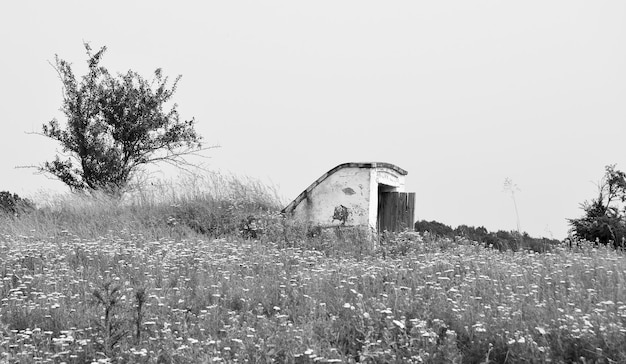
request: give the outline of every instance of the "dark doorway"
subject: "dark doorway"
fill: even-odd
[[[406,229],[413,229],[414,220],[415,198],[415,193],[399,192],[388,191],[391,186],[379,185],[378,192],[378,205],[377,228],[377,232],[388,231],[398,232]]]

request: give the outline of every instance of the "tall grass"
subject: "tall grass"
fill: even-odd
[[[626,259],[622,253],[586,245],[572,249],[557,247],[548,253],[499,251],[465,239],[440,238],[410,232],[388,235],[373,244],[369,233],[358,230],[316,230],[272,215],[272,209],[248,192],[232,195],[227,202],[234,220],[257,211],[270,211],[256,240],[239,229],[203,234],[188,226],[179,207],[196,203],[202,188],[182,198],[178,188],[166,188],[168,200],[157,202],[166,193],[150,196],[145,192],[126,201],[91,201],[49,210],[39,215],[10,220],[0,236],[0,362],[15,363],[126,363],[216,363],[235,362],[320,363],[341,362],[400,363],[626,362]],[[167,225],[170,215],[178,219],[179,225]],[[208,212],[191,209],[199,216],[208,216]],[[212,211],[224,215],[218,204]],[[203,201],[220,201],[215,195]],[[158,227],[145,223],[153,218]]]
[[[0,232],[14,235],[18,234],[42,237],[68,232],[74,233],[84,237],[98,237],[112,232],[129,231],[140,233],[149,238],[174,237],[191,237],[199,235],[221,236],[236,233],[243,221],[249,217],[277,212],[282,208],[283,202],[275,189],[251,178],[238,177],[230,174],[208,173],[204,175],[187,176],[175,181],[155,181],[148,185],[139,187],[119,198],[97,193],[79,194],[41,195],[34,199],[39,209],[16,220],[6,215],[0,227]]]

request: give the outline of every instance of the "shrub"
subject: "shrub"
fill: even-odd
[[[126,190],[129,184],[145,165],[162,162],[188,168],[190,164],[184,157],[202,151],[201,138],[194,129],[195,120],[180,121],[176,103],[167,112],[163,107],[170,102],[181,76],[178,76],[170,87],[167,77],[163,76],[161,69],[156,69],[153,80],[148,80],[131,70],[124,74],[113,75],[99,63],[107,47],[93,53],[89,44],[85,43],[89,72],[77,80],[70,63],[56,56],[54,66],[63,85],[63,101],[61,110],[67,118],[65,127],[55,119],[43,125],[43,135],[60,143],[67,158],[63,160],[57,155],[54,160],[45,163],[37,168],[42,172],[49,173],[75,191],[99,191],[116,195]]]
[[[571,232],[575,238],[599,243],[606,245],[611,243],[615,248],[622,247],[626,239],[626,217],[624,214],[624,204],[626,201],[626,173],[615,169],[615,165],[609,165],[605,167],[605,174],[598,184],[598,197],[589,201],[582,203],[581,207],[585,213],[583,217],[575,219],[568,219],[570,226],[572,227]]]
[[[0,212],[10,215],[17,216],[30,211],[34,209],[34,204],[27,199],[23,199],[16,194],[12,194],[7,191],[2,191],[0,194]]]
[[[450,236],[455,231],[449,226],[436,221],[431,221],[429,222],[425,220],[415,222],[415,231],[422,232],[428,232],[440,236]]]

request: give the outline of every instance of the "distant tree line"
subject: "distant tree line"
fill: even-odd
[[[538,238],[531,237],[525,232],[521,234],[516,231],[508,231],[500,230],[496,232],[490,232],[483,226],[477,227],[461,225],[454,229],[452,227],[436,221],[430,221],[422,220],[415,223],[415,230],[423,233],[427,232],[434,235],[453,239],[458,237],[462,237],[501,250],[516,250],[530,249],[536,251],[543,251],[548,250],[553,245],[561,243],[558,239]]]

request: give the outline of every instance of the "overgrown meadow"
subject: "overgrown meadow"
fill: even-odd
[[[75,196],[53,199],[34,212],[19,217],[3,216],[0,221],[0,363],[330,363],[334,362],[399,363],[494,363],[535,362],[626,363],[626,260],[621,252],[586,244],[573,247],[554,246],[545,253],[501,251],[460,238],[450,239],[408,232],[375,237],[363,230],[314,230],[276,214],[281,205],[274,191],[256,182],[215,175],[209,182],[162,186],[134,193],[124,199],[90,198]]]

